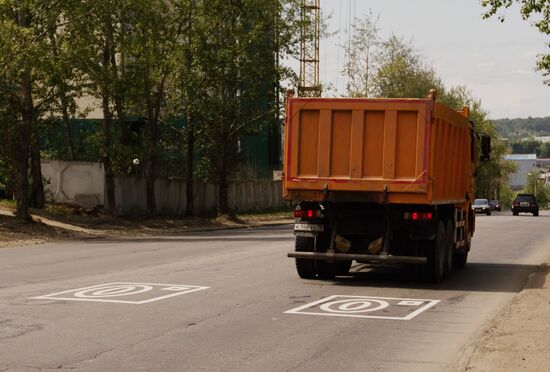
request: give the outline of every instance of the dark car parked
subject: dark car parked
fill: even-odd
[[[536,200],[535,196],[531,194],[518,194],[512,205],[512,212],[514,216],[518,215],[520,213],[532,213],[534,217],[539,215],[539,207]]]
[[[476,214],[479,213],[483,213],[489,216],[491,215],[491,210],[488,199],[475,199],[473,205],[473,209]]]
[[[490,200],[489,203],[491,210],[501,211],[501,206],[499,201],[497,200]]]

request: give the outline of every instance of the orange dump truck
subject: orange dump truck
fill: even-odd
[[[294,232],[296,236],[295,251],[287,254],[295,259],[298,275],[303,278],[327,278],[348,273],[353,260],[362,263],[403,263],[419,269],[431,280],[439,281],[456,267],[465,265],[475,227],[475,218],[472,208],[476,171],[477,141],[481,138],[482,160],[488,159],[490,148],[489,137],[477,134],[468,118],[468,109],[457,112],[435,101],[433,91],[427,99],[361,99],[293,98],[290,94],[287,103],[283,187],[284,199],[296,202]]]

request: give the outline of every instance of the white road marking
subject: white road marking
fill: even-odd
[[[397,305],[402,306],[419,306],[425,302],[423,301],[414,301],[406,300],[398,303]]]
[[[295,308],[284,312],[287,314],[297,314],[348,317],[380,319],[405,320],[410,320],[440,302],[440,300],[400,298],[365,296],[333,295]],[[389,315],[381,315],[381,313],[389,313]],[[394,315],[390,315],[393,311]]]
[[[32,299],[57,300],[84,301],[102,302],[135,304],[144,304],[181,295],[203,290],[210,287],[199,286],[149,283],[115,282],[69,290],[31,298]],[[133,296],[133,300],[128,299],[122,300],[116,298],[124,296],[126,298]],[[172,293],[165,294],[167,290]]]

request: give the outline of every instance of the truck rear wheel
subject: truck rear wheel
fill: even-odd
[[[427,241],[427,266],[426,268],[427,280],[438,283],[442,280],[445,270],[446,263],[445,262],[445,256],[447,245],[447,234],[443,222],[439,221],[436,237],[434,241]]]
[[[309,259],[295,258],[296,265],[296,269],[298,274],[300,278],[305,279],[315,279],[316,275],[315,261],[313,259]],[[295,252],[314,252],[314,239],[306,237],[296,237],[295,246]]]
[[[456,253],[454,257],[454,264],[456,268],[464,268],[466,265],[468,256],[468,252],[459,252],[461,253]]]
[[[471,236],[469,232],[467,234],[466,243],[464,247],[463,246],[463,251],[458,252],[454,254],[454,261],[453,263],[455,268],[457,268],[461,269],[465,267],[467,262],[468,255],[469,249],[470,251],[471,240]]]
[[[444,276],[446,277],[451,275],[453,267],[453,263],[455,247],[454,236],[454,229],[453,222],[449,220],[446,225],[446,232],[445,267]]]

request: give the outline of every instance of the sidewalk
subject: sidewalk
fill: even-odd
[[[290,217],[290,212],[279,212],[264,214],[253,214],[230,218],[223,216],[216,218],[187,218],[167,217],[151,219],[131,219],[115,218],[103,215],[97,216],[85,216],[71,215],[65,216],[51,215],[43,211],[32,212],[33,223],[27,224],[19,222],[13,218],[13,213],[10,209],[0,205],[0,248],[39,244],[55,241],[80,240],[87,239],[132,239],[138,237],[167,236],[179,236],[187,233],[211,231],[223,229],[239,229],[280,224],[288,224],[294,222]]]
[[[457,365],[455,371],[545,371],[550,370],[550,262],[539,267],[538,271],[530,276],[526,286],[507,307],[503,309],[484,332],[481,338],[473,344],[468,355],[464,355]]]

